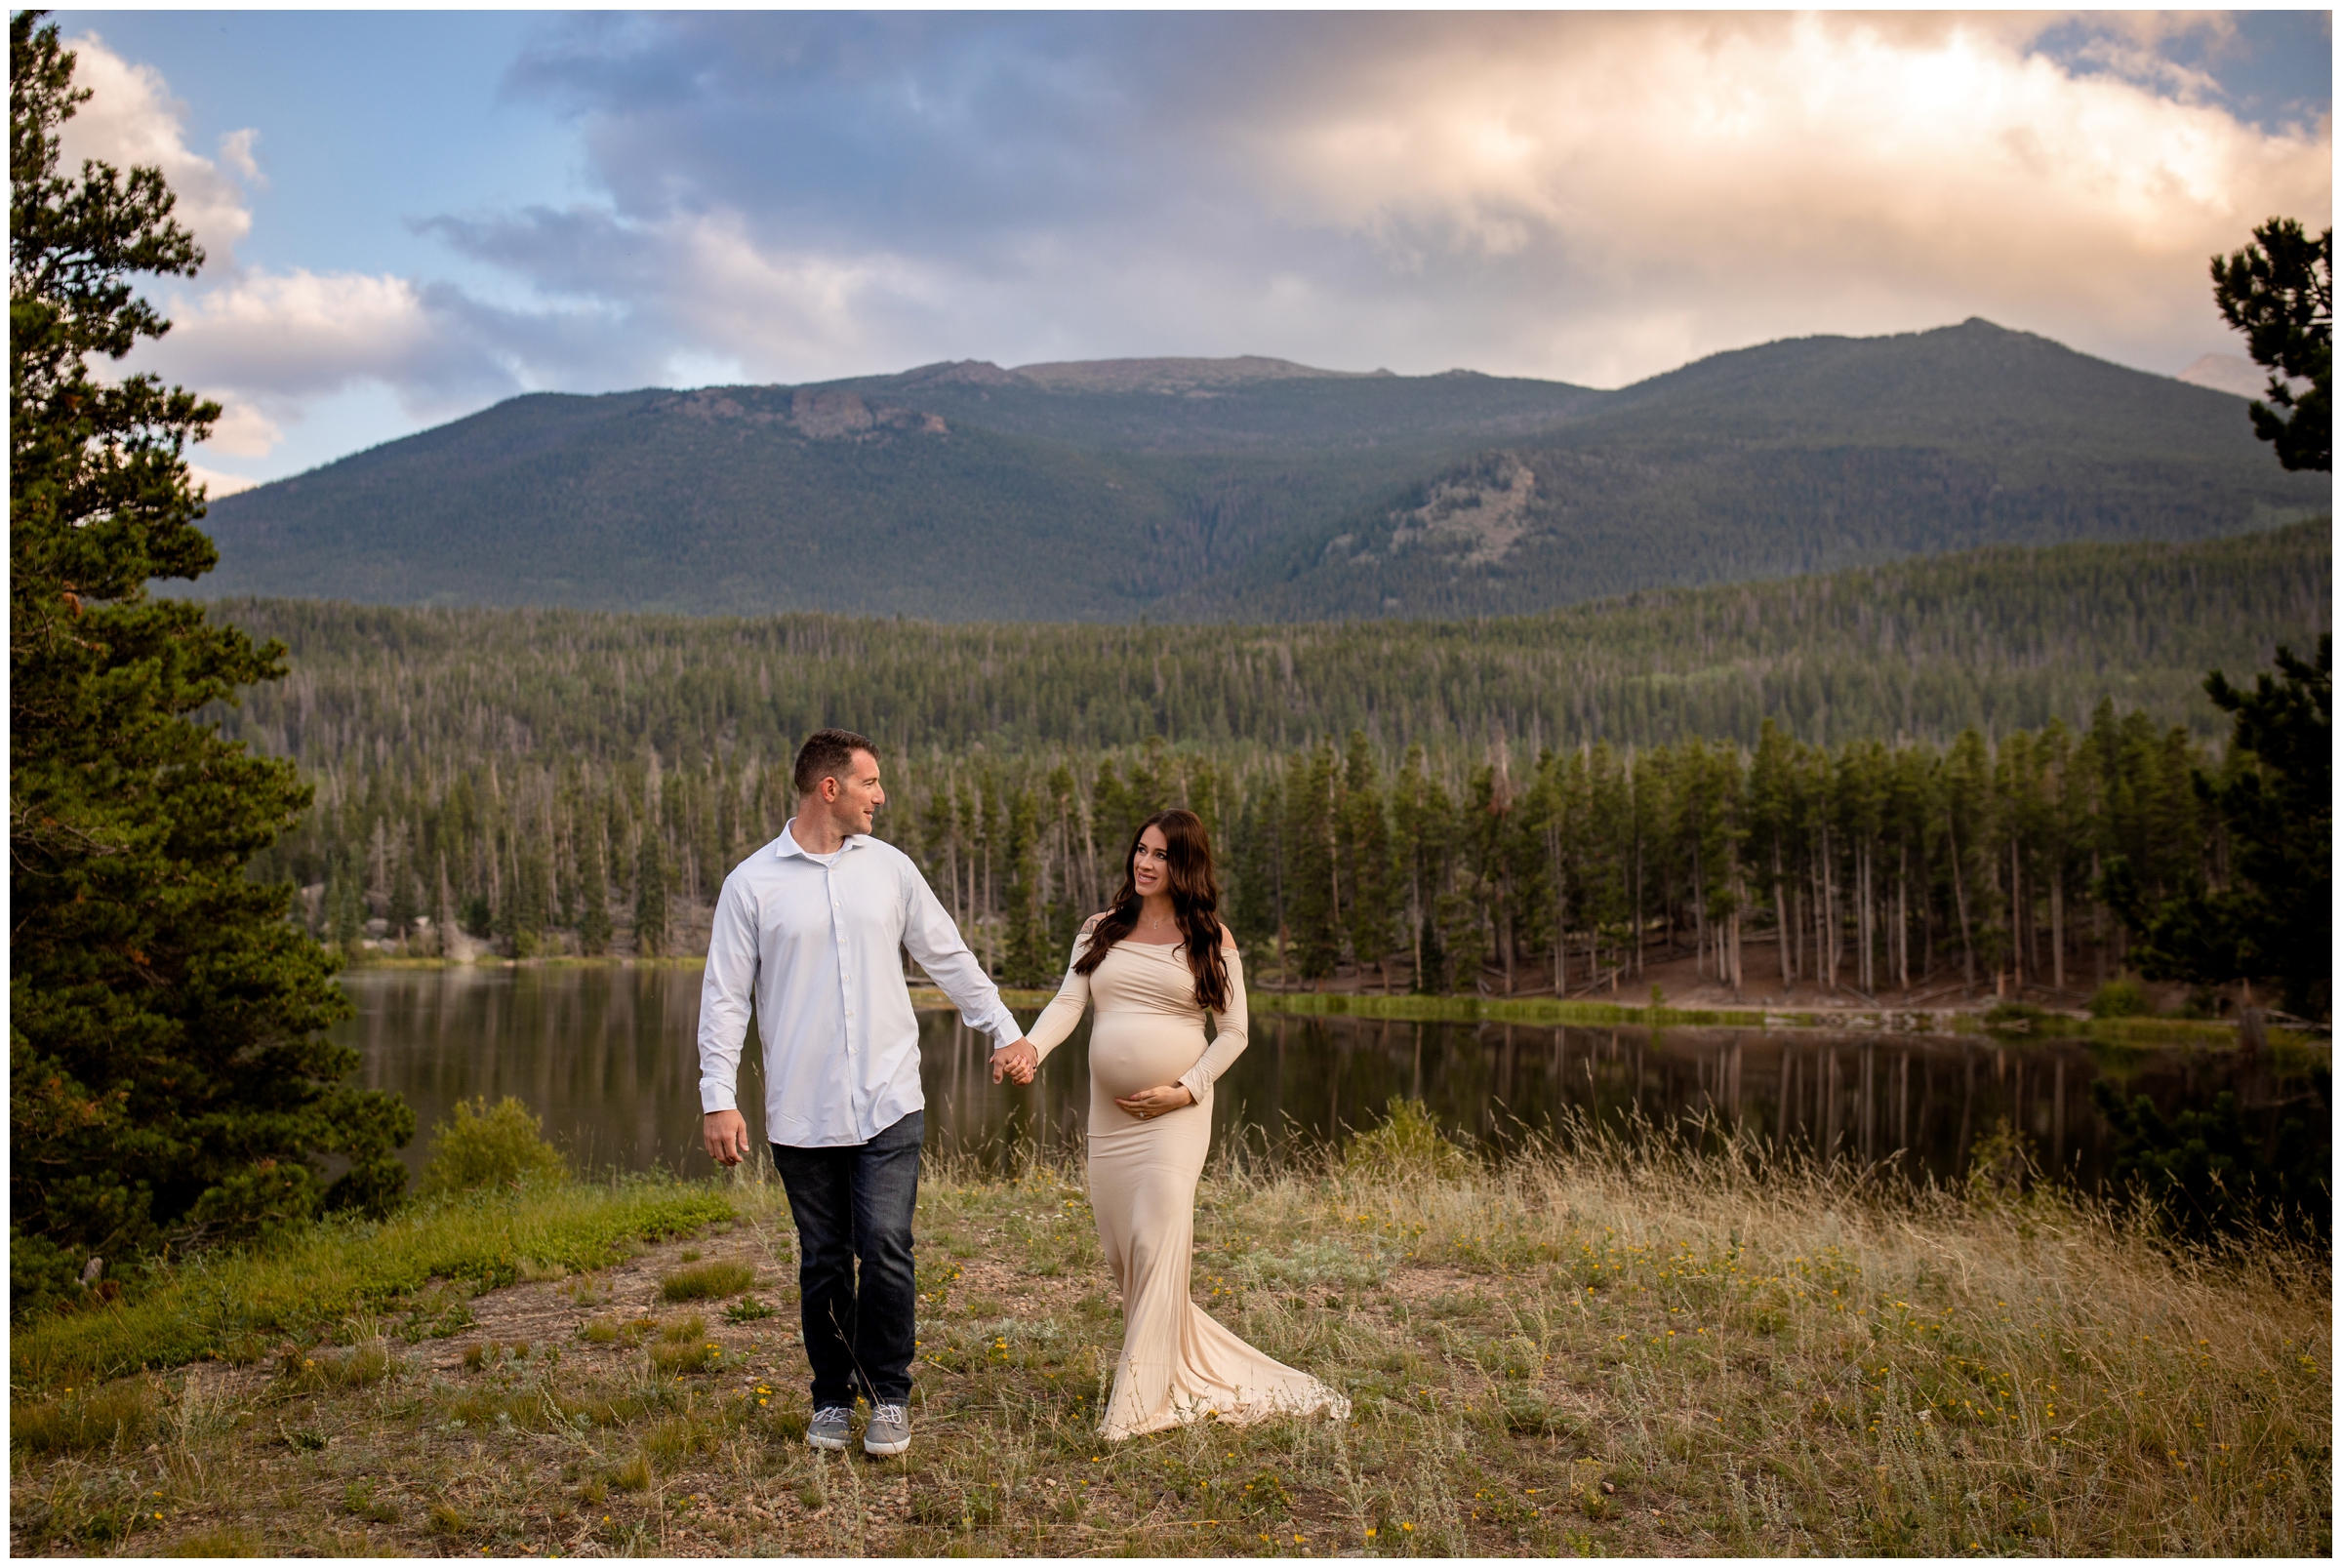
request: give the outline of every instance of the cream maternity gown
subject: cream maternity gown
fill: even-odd
[[[1193,1304],[1189,1296],[1195,1187],[1209,1146],[1213,1082],[1245,1048],[1247,1020],[1240,961],[1233,945],[1224,946],[1232,997],[1208,1048],[1184,947],[1137,944],[1126,937],[1088,977],[1069,971],[1059,992],[1028,1036],[1043,1058],[1070,1035],[1089,1003],[1097,1007],[1090,1043],[1089,1190],[1106,1259],[1123,1297],[1126,1334],[1100,1433],[1114,1440],[1208,1417],[1241,1425],[1281,1413],[1349,1416],[1349,1400],[1310,1376],[1274,1361],[1229,1332]],[[1175,1082],[1188,1086],[1196,1103],[1148,1119],[1135,1118],[1115,1104],[1116,1098]],[[1076,960],[1087,950],[1087,926],[1073,948]]]

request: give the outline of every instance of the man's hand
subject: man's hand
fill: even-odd
[[[995,1085],[1003,1080],[1004,1075],[1020,1085],[1030,1085],[1033,1080],[1039,1062],[1038,1051],[1028,1038],[1021,1037],[1015,1041],[994,1050],[990,1058],[991,1078]]]
[[[736,1108],[706,1113],[704,1117],[704,1140],[707,1150],[713,1160],[728,1167],[738,1165],[746,1154],[747,1146],[747,1128],[744,1117]]]

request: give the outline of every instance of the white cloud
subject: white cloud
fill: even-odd
[[[99,34],[85,33],[65,41],[76,57],[75,83],[92,94],[61,130],[61,150],[65,169],[76,170],[83,159],[98,159],[124,171],[135,166],[159,166],[177,198],[175,217],[193,233],[207,254],[206,271],[215,272],[235,267],[235,247],[250,232],[252,220],[242,187],[214,161],[191,150],[185,143],[184,105],[173,98],[164,75],[150,65],[129,63],[106,47]],[[246,129],[222,138],[221,157],[248,180],[259,179],[251,149],[258,133]]]
[[[1370,238],[1395,269],[1421,268],[1426,259],[1542,255],[1571,275],[1589,304],[1545,342],[1524,341],[1517,364],[1605,378],[1645,374],[1753,337],[1902,328],[1980,313],[2109,343],[2146,340],[2209,312],[2201,258],[2241,243],[2251,223],[2276,211],[2322,223],[2330,213],[2330,127],[2270,137],[2188,94],[2169,98],[2116,76],[2075,76],[2012,38],[2006,18],[1980,26],[1746,16],[1508,19],[1423,39],[1332,93],[1323,85],[1245,134],[1275,193],[1313,218]]]
[[[190,462],[186,466],[190,479],[207,492],[208,499],[216,501],[240,492],[256,488],[260,482],[248,477],[218,471]]]
[[[226,286],[172,300],[173,332],[148,353],[151,361],[199,378],[204,383],[246,390],[267,398],[284,399],[336,390],[358,378],[387,376],[434,347],[440,335],[414,284],[398,276],[296,271],[251,272]]]
[[[239,178],[248,185],[265,186],[266,180],[252,150],[260,138],[257,129],[246,128],[223,134],[219,141],[220,159],[235,170]]]
[[[231,399],[222,401],[222,413],[203,444],[210,451],[236,457],[263,457],[282,440],[282,431],[278,424],[251,405]]]

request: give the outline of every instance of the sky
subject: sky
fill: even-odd
[[[2241,13],[410,13],[63,10],[54,14],[94,96],[65,130],[66,158],[161,165],[209,259],[199,276],[153,281],[175,329],[131,361],[219,399],[226,414],[193,460],[216,495],[299,471],[528,392],[834,380],[934,363],[1262,353],[1338,370],[1479,371],[1616,387],[1714,352],[1795,336],[1917,331],[1979,316],[2163,375],[2241,344],[2211,307],[2205,263],[2273,214],[2331,225],[2331,12]]]

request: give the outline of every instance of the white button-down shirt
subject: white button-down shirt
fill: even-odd
[[[799,847],[787,827],[779,838],[739,864],[725,880],[715,910],[702,994],[699,1047],[704,1113],[735,1108],[739,1059],[753,1004],[765,1055],[767,1132],[771,1142],[795,1147],[862,1145],[922,1105],[917,1025],[897,956],[905,948],[956,1005],[968,1025],[989,1031],[1004,1046],[1024,1033],[912,861],[893,846],[868,835],[850,835],[827,864]]]

